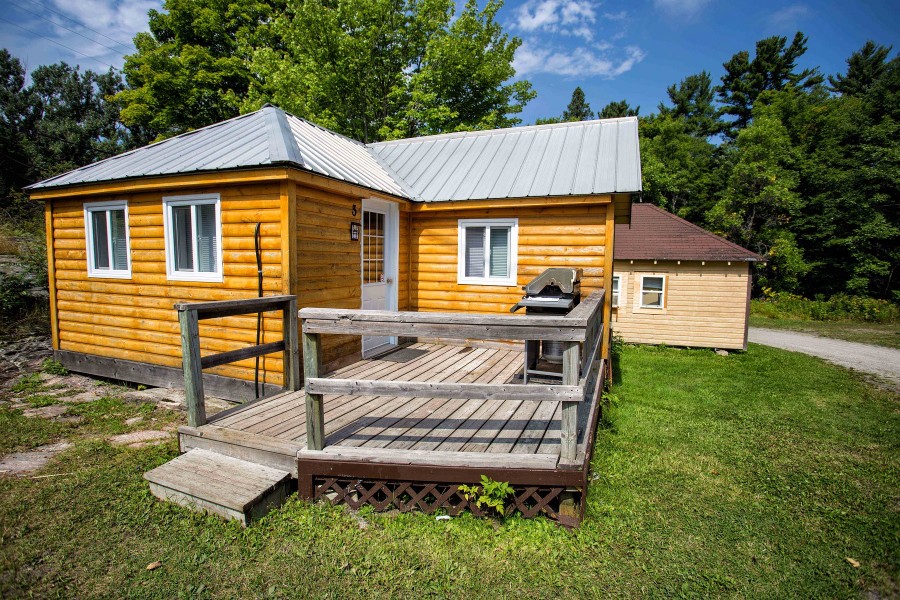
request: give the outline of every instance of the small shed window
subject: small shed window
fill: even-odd
[[[220,199],[218,195],[198,195],[194,196],[169,197],[163,199],[167,273],[169,279],[178,280],[220,282],[224,279],[222,265]]]
[[[641,308],[656,308],[660,309],[664,308],[665,277],[661,276],[643,276],[641,286]]]
[[[620,297],[620,275],[614,275],[612,279],[612,307],[615,308],[619,307]]]
[[[131,278],[127,201],[114,201],[112,202],[98,202],[84,204],[85,217],[88,275],[92,277]]]
[[[502,219],[478,220],[460,219],[459,227],[458,283],[465,284],[500,285],[516,285],[517,259],[517,219]]]

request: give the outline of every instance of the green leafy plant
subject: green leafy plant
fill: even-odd
[[[45,359],[42,364],[41,370],[45,373],[53,375],[67,375],[69,372],[60,362],[53,359]]]
[[[486,508],[494,510],[500,516],[506,516],[506,507],[505,500],[515,492],[508,482],[501,482],[493,480],[485,475],[481,475],[481,485],[460,485],[459,488],[468,502],[474,501],[479,508]]]

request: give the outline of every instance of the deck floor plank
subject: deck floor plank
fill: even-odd
[[[499,455],[508,454],[559,455],[560,402],[542,402],[399,397],[393,396],[325,395],[324,400],[326,445],[364,451],[467,452]],[[522,353],[515,349],[420,343],[405,348],[423,351],[422,355],[390,360],[391,354],[359,361],[330,373],[326,377],[401,381],[425,381],[455,383],[521,383]],[[217,427],[238,431],[246,435],[304,446],[306,436],[305,395],[303,390],[254,402],[213,423]],[[583,451],[589,407],[579,407],[579,450]]]

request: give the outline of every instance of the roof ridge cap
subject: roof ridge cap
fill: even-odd
[[[269,157],[271,163],[288,162],[304,165],[303,157],[283,110],[273,105],[267,104],[259,111],[263,114],[268,131]]]

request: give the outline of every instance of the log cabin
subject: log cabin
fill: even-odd
[[[615,223],[628,223],[632,195],[642,189],[636,118],[627,118],[445,134],[364,145],[268,105],[258,111],[167,139],[34,184],[27,191],[45,206],[53,349],[58,360],[73,371],[150,385],[188,388],[189,425],[178,433],[182,450],[210,450],[290,472],[310,498],[329,493],[322,476],[348,473],[364,447],[379,447],[379,461],[389,449],[427,453],[428,459],[458,469],[441,481],[477,481],[477,473],[495,473],[524,486],[532,473],[554,490],[547,498],[584,488],[599,399],[594,383],[603,379],[603,362],[608,358],[612,284]],[[524,285],[550,267],[578,269],[583,304],[559,319],[508,315]],[[522,386],[484,390],[485,385],[512,383],[522,367],[521,351],[508,340],[534,340],[557,339],[568,348],[559,385],[534,388],[548,402],[526,402]],[[202,393],[249,403],[235,407],[246,412],[205,417]],[[299,388],[296,309],[301,308],[305,391]],[[413,397],[394,380],[422,381],[430,381],[429,395]],[[513,454],[533,460],[514,478],[506,470]],[[369,401],[393,389],[394,412]],[[342,392],[320,374],[357,380]],[[317,454],[341,447],[340,469]],[[508,457],[501,465],[472,458],[478,452]],[[556,474],[560,459],[571,465],[569,480]],[[248,346],[280,350],[263,356],[241,350]],[[475,432],[455,440],[465,424],[474,424]],[[575,396],[589,387],[589,402],[575,402]],[[381,429],[359,428],[363,419],[381,424]],[[464,423],[437,436],[445,422]],[[448,381],[464,387],[447,396]],[[422,416],[446,416],[434,426]],[[537,507],[545,513],[553,503],[546,499]],[[525,495],[521,507],[537,510]],[[398,430],[397,418],[411,425]]]
[[[658,207],[643,202],[633,205],[630,224],[616,224],[611,328],[627,342],[746,351],[753,265],[764,258]]]

